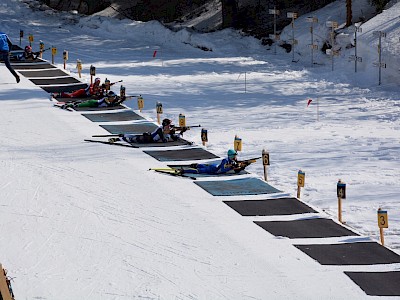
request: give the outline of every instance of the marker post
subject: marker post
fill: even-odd
[[[205,146],[206,146],[206,142],[208,142],[208,134],[207,129],[202,128],[201,131],[201,135],[202,145]]]
[[[64,69],[66,69],[66,63],[68,59],[68,51],[64,50],[63,53],[63,57]]]
[[[92,64],[90,67],[91,84],[93,84],[93,78],[96,74],[96,69]]]
[[[292,31],[292,37],[291,41],[292,47],[292,62],[295,62],[294,56],[295,52],[295,45],[299,43],[298,42],[295,38],[294,31],[294,20],[299,17],[297,12],[287,12],[287,18],[291,18],[292,19],[291,23]]]
[[[311,43],[309,46],[311,50],[311,65],[313,68],[314,64],[314,50],[316,50],[318,49],[318,45],[316,44],[314,44],[313,25],[314,23],[318,23],[318,18],[314,17],[307,17],[306,20],[306,22],[311,23],[310,29],[311,37]]]
[[[24,35],[24,31],[22,30],[20,30],[20,43],[19,43],[21,47],[22,41],[22,39]]]
[[[267,168],[270,164],[269,152],[264,149],[262,151],[262,156],[264,171],[264,179],[267,183],[268,180],[267,179]]]
[[[242,139],[240,138],[236,135],[235,134],[234,143],[234,150],[237,151],[242,151]]]
[[[179,114],[179,119],[178,121],[179,127],[186,127],[186,120],[185,115],[181,114]]]
[[[346,199],[346,184],[344,183],[339,179],[337,185],[337,189],[338,207],[338,219],[340,223],[344,223],[342,220],[342,199]]]
[[[378,56],[379,54],[378,60],[379,58],[378,62],[372,64],[375,66],[379,67],[379,83],[377,84],[381,85],[381,76],[382,68],[386,68],[386,63],[382,62],[382,37],[386,37],[386,33],[381,31],[374,31],[372,36],[379,37],[378,48]]]
[[[56,63],[55,62],[55,56],[57,53],[57,48],[53,46],[52,45],[51,51],[52,49],[52,64]]]
[[[298,172],[297,189],[297,198],[300,199],[301,191],[301,187],[304,187],[305,183],[305,172],[302,172],[300,169]]]
[[[379,207],[377,212],[378,220],[378,226],[380,230],[380,241],[382,246],[384,246],[384,234],[383,230],[384,228],[388,228],[388,218],[387,211],[385,211],[380,208]]]
[[[276,24],[276,16],[280,14],[280,11],[276,9],[276,7],[273,8],[275,9],[269,9],[269,14],[272,14],[274,17],[274,32],[273,36],[271,35],[268,36],[274,40],[274,54],[277,54],[277,46],[276,44],[279,39],[280,41],[280,37],[277,33]]]
[[[156,106],[157,120],[158,124],[161,124],[161,114],[163,113],[163,109],[162,104],[161,102],[156,102]]]
[[[137,98],[138,108],[141,113],[142,111],[142,110],[144,107],[144,100],[142,96],[140,94]]]
[[[43,42],[43,41],[40,40],[39,47],[40,52],[39,53],[39,57],[42,58],[43,54],[43,53],[45,46]]]
[[[32,46],[32,44],[34,41],[34,36],[31,34],[30,33],[28,37],[29,43],[29,45]]]
[[[82,64],[81,60],[77,59],[77,63],[76,67],[78,71],[79,77],[80,78],[81,78]]]

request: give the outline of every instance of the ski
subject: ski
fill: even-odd
[[[117,137],[121,134],[104,134],[102,135],[92,135],[92,137]]]
[[[72,112],[75,111],[72,108],[68,107],[62,107],[66,104],[63,102],[58,102],[52,105],[55,107],[59,107],[58,108]]]
[[[153,170],[156,172],[169,175],[171,176],[188,178],[193,180],[197,180],[197,178],[193,176],[188,175],[180,172],[179,170],[170,168],[151,168],[148,170]]]
[[[113,143],[106,141],[93,140],[89,139],[85,139],[84,141],[88,142],[99,143],[111,145],[113,145],[125,147],[134,148],[139,148],[130,144]]]

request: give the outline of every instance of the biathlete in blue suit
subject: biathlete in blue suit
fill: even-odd
[[[227,157],[222,160],[219,164],[194,164],[190,165],[192,169],[188,169],[180,170],[184,173],[199,174],[221,174],[226,173],[233,170],[236,174],[243,170],[247,166],[242,166],[237,160],[237,152],[231,148],[227,153]]]
[[[0,59],[3,60],[6,66],[9,70],[14,76],[18,84],[20,82],[20,78],[19,76],[12,67],[10,63],[9,57],[9,53],[11,49],[12,45],[12,43],[6,33],[0,32]]]

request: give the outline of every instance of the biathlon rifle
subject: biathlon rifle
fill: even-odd
[[[201,127],[201,125],[194,125],[192,126],[173,126],[173,130],[178,131],[180,131],[180,133],[183,137],[183,132],[184,132],[191,129],[192,128]]]
[[[33,52],[32,53],[32,54],[36,55],[40,55],[38,54],[45,52],[46,50],[50,50],[51,48],[50,47],[39,51]]]
[[[257,157],[244,160],[238,161],[237,162],[239,166],[244,167],[242,166],[246,167],[252,163],[255,163],[257,160],[262,158],[262,155],[261,157]]]
[[[121,80],[114,82],[110,83],[110,87],[117,83],[122,82],[124,81],[122,80]],[[104,83],[100,86],[105,89],[106,87],[105,83]]]
[[[257,157],[249,159],[238,161],[229,165],[234,168],[232,169],[237,173],[243,170],[252,163],[254,163],[259,159],[263,157]]]

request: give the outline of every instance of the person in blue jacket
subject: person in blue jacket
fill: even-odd
[[[14,76],[18,84],[20,82],[20,78],[19,76],[12,67],[10,63],[9,57],[9,53],[11,49],[12,45],[12,43],[6,33],[0,32],[0,59],[3,60],[6,66],[9,70]]]
[[[223,159],[220,163],[212,164],[194,164],[190,165],[191,169],[186,169],[180,170],[184,173],[199,174],[221,174],[226,173],[233,170],[236,173],[238,173],[246,167],[237,162],[237,151],[233,150],[234,149],[229,149],[227,153],[227,157]]]

